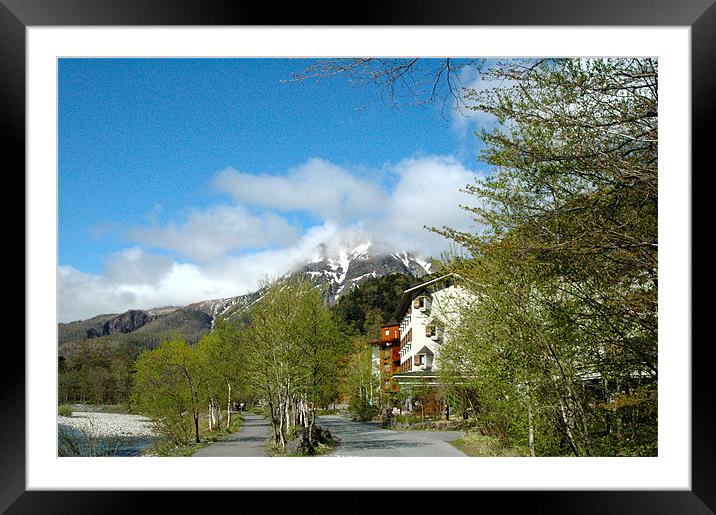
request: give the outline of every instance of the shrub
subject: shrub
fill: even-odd
[[[367,399],[361,398],[352,398],[349,404],[349,411],[351,420],[358,422],[368,421],[371,420],[378,415],[379,411],[377,407],[369,403]]]
[[[450,443],[470,456],[477,457],[508,457],[529,456],[529,452],[520,446],[510,447],[503,446],[498,438],[481,434],[479,432],[467,431],[463,437]]]
[[[68,417],[72,416],[72,409],[71,405],[63,404],[58,407],[58,415]]]
[[[172,457],[187,457],[191,456],[200,448],[205,446],[207,444],[197,444],[191,443],[184,445],[179,445],[167,438],[159,438],[154,442],[150,448],[145,454],[147,456]]]

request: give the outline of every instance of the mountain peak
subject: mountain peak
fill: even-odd
[[[334,247],[329,250],[325,245],[321,245],[321,255],[296,272],[305,274],[313,283],[327,288],[327,301],[329,305],[334,304],[340,296],[370,278],[374,278],[393,273],[403,273],[420,277],[430,272],[431,264],[426,260],[406,251],[394,253],[384,253],[373,252],[372,244],[369,240],[339,247]]]
[[[332,244],[322,243],[316,246],[316,252],[313,257],[308,263],[319,263],[327,261],[339,262],[356,258],[368,252],[373,243],[370,240],[364,241],[350,242],[338,244]]]
[[[212,329],[217,318],[234,319],[244,317],[254,303],[259,301],[266,292],[262,288],[254,292],[238,296],[200,301],[184,307],[168,306],[146,310],[131,310],[121,314],[99,315],[89,320],[60,324],[58,342],[65,352],[71,352],[82,339],[101,337],[109,338],[121,336],[116,333],[136,333],[138,338],[148,344],[157,343],[170,334],[182,334],[193,342]],[[287,274],[285,278],[301,274],[325,292],[324,300],[328,306],[335,305],[341,296],[360,286],[367,280],[397,273],[421,277],[431,272],[430,262],[408,251],[388,253],[377,252],[369,240],[340,247],[321,246],[322,256]]]

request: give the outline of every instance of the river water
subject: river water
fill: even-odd
[[[95,456],[113,456],[124,457],[140,456],[154,443],[154,437],[148,436],[88,436],[85,432],[75,429],[63,424],[58,424],[58,456],[80,456],[84,457]]]

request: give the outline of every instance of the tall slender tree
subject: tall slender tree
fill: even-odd
[[[155,349],[143,352],[135,364],[136,373],[133,394],[133,402],[139,411],[148,414],[155,423],[160,433],[168,437],[178,444],[187,444],[193,439],[195,443],[200,443],[200,433],[199,420],[206,397],[205,380],[200,360],[196,350],[183,339],[178,338],[165,341]]]

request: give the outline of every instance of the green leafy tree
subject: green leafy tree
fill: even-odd
[[[369,279],[362,283],[360,287],[356,288],[341,296],[333,309],[337,316],[347,324],[353,331],[361,333],[377,333],[376,327],[392,321],[401,295],[404,290],[416,285],[421,280],[409,275],[396,273]]]
[[[267,403],[276,443],[284,447],[293,428],[299,425],[305,427],[310,449],[316,410],[321,402],[327,402],[335,387],[344,343],[339,327],[322,301],[321,292],[304,278],[296,277],[267,284],[264,295],[252,307],[250,321],[244,333],[242,353],[245,363],[249,388]]]
[[[209,430],[218,429],[220,425],[220,405],[225,402],[227,412],[226,425],[227,429],[231,423],[231,411],[232,395],[239,391],[243,383],[241,363],[240,332],[227,321],[217,319],[213,331],[201,338],[197,345],[196,351],[202,368],[202,375],[208,399],[209,423]]]
[[[199,417],[206,398],[206,388],[202,364],[197,351],[181,338],[165,340],[156,349],[143,352],[135,363],[135,380],[133,392],[133,403],[139,411],[148,415],[155,423],[159,432],[179,445],[186,445],[193,439],[195,443],[200,443]]]
[[[357,421],[369,420],[379,413],[380,376],[374,372],[372,361],[372,351],[371,346],[366,344],[365,337],[359,335],[352,338],[353,352],[349,355],[343,381],[344,394],[349,400],[349,410],[353,419]]]
[[[345,339],[328,308],[323,304],[320,290],[305,283],[297,283],[296,287],[298,299],[297,304],[296,323],[293,329],[296,335],[300,356],[299,364],[301,374],[304,378],[299,407],[303,412],[300,417],[307,429],[309,445],[313,445],[313,427],[315,423],[317,408],[321,405],[326,405],[331,401],[336,389],[339,361],[346,351]]]
[[[658,62],[654,59],[638,59],[548,59],[501,63],[486,72],[485,77],[503,87],[469,93],[475,108],[494,115],[499,125],[479,133],[486,145],[481,158],[494,167],[494,173],[464,189],[477,198],[474,206],[468,207],[483,230],[472,234],[445,227],[437,231],[468,249],[473,258],[455,264],[454,269],[473,280],[481,305],[463,318],[464,326],[471,326],[444,356],[447,368],[472,372],[479,387],[483,413],[502,421],[504,434],[529,433],[529,445],[550,453],[561,452],[562,444],[578,455],[656,452],[657,314],[657,218]],[[641,413],[618,408],[618,399],[641,406]],[[625,424],[638,428],[627,440],[621,431]]]

